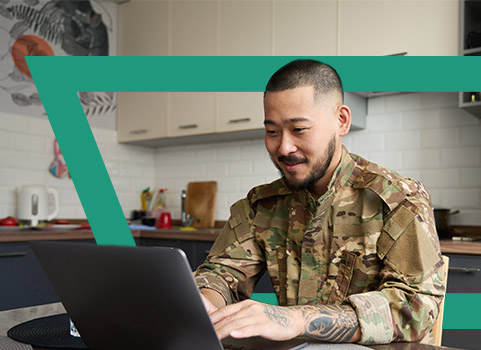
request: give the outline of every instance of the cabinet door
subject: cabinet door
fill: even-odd
[[[189,56],[200,55],[217,55],[217,1],[173,1],[171,4],[171,54],[174,56],[191,55]]]
[[[173,92],[169,94],[169,109],[168,137],[204,134],[215,132],[216,110],[216,93],[212,92]]]
[[[262,129],[263,127],[264,114],[263,107],[263,93],[259,92],[221,92],[218,94],[219,100],[219,110],[217,122],[217,132],[223,132],[254,129]]]
[[[354,55],[390,55],[405,52],[410,56],[419,55],[458,55],[458,20],[459,6],[457,0],[429,1],[410,1],[388,0],[383,1],[369,0],[340,0],[340,23],[339,44],[340,50],[339,55],[345,56]]]
[[[337,0],[313,0],[305,1],[282,0],[274,2],[274,55],[286,56],[290,55],[323,56],[336,55],[337,47]]]
[[[119,30],[118,35],[119,51],[119,55],[124,56],[161,56],[168,55],[169,23],[169,5],[167,1],[136,1],[134,2],[127,2],[119,5]]]
[[[57,302],[58,298],[38,262],[28,243],[0,243],[0,310],[5,310],[30,306]]]
[[[221,1],[219,4],[219,55],[225,56],[272,55],[272,5],[271,1]]]
[[[119,142],[124,142],[145,140],[166,137],[167,135],[167,92],[120,92],[118,98],[117,129]]]

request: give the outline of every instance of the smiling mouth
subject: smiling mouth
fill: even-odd
[[[302,165],[302,164],[307,163],[307,159],[289,156],[282,156],[278,158],[278,161],[284,165],[287,171],[291,172],[292,171],[293,171]]]

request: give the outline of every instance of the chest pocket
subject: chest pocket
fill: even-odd
[[[343,302],[347,295],[352,278],[353,274],[353,270],[357,257],[355,253],[344,250],[341,257],[337,272],[337,276],[336,278],[328,299],[328,304],[339,304]]]

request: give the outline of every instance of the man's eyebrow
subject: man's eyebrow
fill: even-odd
[[[297,117],[295,118],[290,118],[286,120],[286,122],[291,124],[293,123],[310,121],[310,119],[303,117]],[[276,126],[278,124],[271,120],[264,120],[264,125],[272,125]]]

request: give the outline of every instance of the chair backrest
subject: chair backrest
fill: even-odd
[[[442,332],[444,305],[445,298],[444,297],[439,307],[439,312],[438,317],[432,329],[433,334],[434,338],[434,345],[441,346],[442,340]],[[442,258],[444,263],[442,269],[443,280],[445,288],[447,287],[448,272],[449,264],[449,258],[443,255]]]

